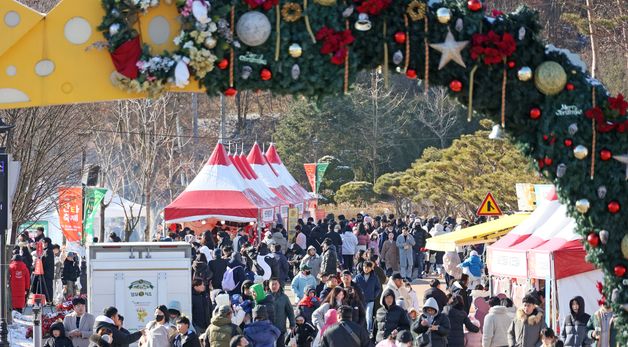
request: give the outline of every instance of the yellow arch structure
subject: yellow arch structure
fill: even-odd
[[[4,109],[61,104],[83,103],[142,97],[147,96],[140,94],[129,94],[112,85],[110,75],[115,70],[107,49],[96,49],[93,44],[106,41],[97,28],[102,19],[103,13],[100,0],[63,0],[47,14],[40,13],[21,4],[14,0],[2,0],[0,4],[0,109]],[[140,26],[143,41],[151,45],[155,52],[167,49],[174,50],[173,39],[179,32],[178,14],[175,5],[164,3],[140,18]],[[189,87],[176,91],[201,91],[196,83],[190,83]]]

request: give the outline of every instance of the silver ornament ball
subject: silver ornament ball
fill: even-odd
[[[588,154],[588,148],[582,145],[579,145],[575,147],[573,151],[574,155],[577,159],[582,160],[586,158]]]
[[[517,76],[520,81],[529,81],[533,76],[532,70],[530,67],[524,66],[519,69],[517,73]]]
[[[255,47],[264,44],[268,39],[271,33],[271,25],[269,19],[263,13],[256,11],[251,11],[242,15],[238,20],[236,27],[237,36],[241,42],[248,46]]]
[[[451,13],[450,9],[443,7],[442,7],[438,9],[436,13],[438,21],[442,24],[448,24],[451,19]]]
[[[609,232],[606,230],[601,230],[598,234],[601,242],[603,243],[601,244],[605,244],[608,242],[609,236]]]

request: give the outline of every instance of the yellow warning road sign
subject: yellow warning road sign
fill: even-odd
[[[477,216],[499,216],[503,214],[496,201],[491,192],[489,192],[483,201],[476,213]]]

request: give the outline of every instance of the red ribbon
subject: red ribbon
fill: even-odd
[[[125,42],[116,49],[111,55],[112,60],[117,72],[131,79],[137,78],[139,72],[137,64],[142,53],[139,35],[138,37]]]

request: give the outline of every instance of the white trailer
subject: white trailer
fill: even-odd
[[[182,242],[131,242],[127,243],[99,243],[89,245],[87,249],[87,285],[88,311],[96,316],[102,314],[104,307],[115,306],[124,317],[124,327],[133,332],[145,327],[147,323],[153,319],[155,308],[159,305],[168,305],[173,299],[181,303],[182,315],[191,317],[191,276],[192,248],[190,244]]]

